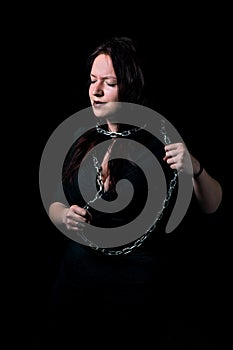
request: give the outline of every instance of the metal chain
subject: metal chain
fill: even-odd
[[[104,130],[104,129],[100,127],[98,123],[97,122],[96,129],[98,133],[100,133],[104,134],[104,135],[112,137],[110,138],[115,138],[119,136],[121,137],[125,137],[135,133],[140,130],[145,128],[146,127],[146,123],[143,127],[136,127],[129,130],[126,130],[122,132],[116,132]]]
[[[158,222],[162,219],[163,215],[165,209],[168,205],[173,192],[177,184],[178,172],[174,169],[174,175],[169,184],[169,188],[167,192],[166,196],[162,204],[162,208],[157,214],[154,221],[147,231],[138,239],[130,244],[128,246],[118,250],[115,250],[107,248],[101,248],[96,244],[88,239],[83,233],[78,233],[81,237],[92,249],[97,250],[101,252],[106,255],[117,255],[128,254],[134,249],[142,245],[145,239],[147,239],[150,235],[155,229]],[[94,202],[102,196],[104,192],[103,191],[104,186],[102,178],[102,169],[96,157],[93,156],[94,165],[97,170],[97,182],[99,186],[99,189],[94,198],[87,203],[83,208],[88,210],[89,204]],[[96,127],[97,131],[102,133],[111,137],[124,136],[128,136],[134,132],[139,130],[139,128],[135,128],[128,131],[125,131],[121,133],[118,133],[106,131],[97,125]],[[171,142],[170,138],[168,137],[167,132],[165,126],[165,121],[161,120],[162,125],[161,128],[161,134],[163,135],[163,139],[165,144],[170,144]]]
[[[99,190],[97,192],[95,196],[92,200],[88,201],[84,207],[84,209],[88,210],[90,206],[90,204],[94,202],[102,196],[104,191],[104,185],[102,177],[102,168],[99,164],[98,159],[93,155],[94,168],[95,167],[97,171],[97,177],[96,179],[98,187],[99,185]]]
[[[102,178],[102,168],[100,165],[96,156],[93,156],[94,167],[96,168],[97,172],[97,184],[99,185],[99,189],[94,198],[87,203],[84,207],[84,209],[88,209],[90,204],[94,202],[102,196],[103,192],[104,186]],[[146,127],[146,123],[143,127],[136,127],[132,129],[121,132],[123,133],[117,132],[107,131],[100,127],[98,123],[96,125],[96,129],[98,133],[101,133],[112,138],[115,138],[119,136],[123,137],[128,136],[135,133],[140,130],[145,128]]]

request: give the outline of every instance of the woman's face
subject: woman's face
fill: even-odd
[[[118,102],[118,88],[116,75],[114,70],[110,56],[104,54],[100,54],[100,55],[96,57],[93,63],[91,71],[90,76],[91,81],[89,89],[89,95],[91,103],[94,113],[96,117],[106,117],[112,114],[116,110],[118,105],[118,104],[114,102]]]

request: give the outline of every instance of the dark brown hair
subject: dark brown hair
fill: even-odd
[[[144,100],[144,77],[136,50],[135,45],[132,39],[127,37],[114,37],[104,42],[95,49],[95,51],[89,56],[88,63],[88,67],[90,71],[96,57],[101,54],[105,54],[111,57],[112,62],[113,66],[117,79],[119,90],[119,102],[127,102],[139,104],[143,104]]]
[[[90,55],[87,62],[88,69],[90,72],[95,58],[101,54],[105,54],[111,57],[117,80],[119,95],[119,102],[126,102],[138,104],[144,104],[144,77],[134,43],[132,39],[127,37],[114,37],[108,40],[107,40],[96,48]],[[79,138],[72,147],[72,151],[68,153],[63,168],[63,180],[71,179],[79,167],[81,162],[87,153],[101,141],[101,137],[98,136],[96,131],[92,129]],[[119,125],[119,131],[121,131],[123,125]],[[126,124],[123,128],[127,129]],[[114,179],[112,179],[113,183]]]

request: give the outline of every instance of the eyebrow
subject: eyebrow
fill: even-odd
[[[116,80],[118,79],[114,76],[105,76],[101,78],[104,79],[116,79]],[[98,78],[93,74],[91,74],[89,75],[95,78]]]

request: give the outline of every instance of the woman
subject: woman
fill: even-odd
[[[189,153],[184,143],[178,142],[164,144],[153,136],[144,124],[140,127],[120,121],[116,118],[124,109],[124,104],[131,103],[139,106],[144,104],[144,78],[132,40],[124,37],[117,37],[104,42],[89,57],[90,76],[89,97],[97,125],[86,132],[74,142],[65,160],[63,170],[63,187],[69,206],[59,201],[59,197],[50,205],[49,216],[54,224],[70,232],[75,232],[83,238],[87,227],[101,227],[107,230],[126,225],[137,218],[144,207],[148,197],[148,183],[140,167],[135,163],[140,162],[147,168],[151,163],[151,154],[155,155],[165,175],[168,189],[175,175],[192,176],[193,192],[192,204],[197,205],[203,213],[214,213],[218,208],[222,199],[222,191],[220,183],[207,172],[196,158]],[[164,229],[177,199],[177,184],[173,189],[168,203],[156,223],[142,239],[133,233],[132,237],[101,246],[100,241],[81,244],[72,240],[69,242],[51,298],[53,320],[59,329],[75,330],[82,325],[93,331],[98,323],[99,317],[108,316],[108,321],[104,323],[106,327],[111,322],[125,319],[136,322],[135,316],[139,323],[144,322],[149,310],[154,317],[153,322],[158,323],[171,306],[169,302],[168,283],[169,278],[167,264],[166,244],[164,244]],[[121,179],[126,179],[133,185],[134,193],[131,202],[116,212],[103,212],[92,206],[100,198],[111,204],[117,197],[117,185]],[[90,178],[95,184],[98,196],[94,198],[88,192]],[[78,176],[81,176],[88,200],[85,199],[80,190]],[[137,149],[135,141],[151,152],[145,154]],[[161,199],[154,212],[160,212]],[[129,144],[121,143],[120,139],[129,140]],[[154,197],[159,193],[156,185],[154,191]],[[190,159],[193,172],[190,172]],[[123,193],[125,184],[121,184]],[[121,159],[118,154],[125,154]],[[95,158],[96,164],[91,163]],[[105,145],[98,149],[101,144]]]

